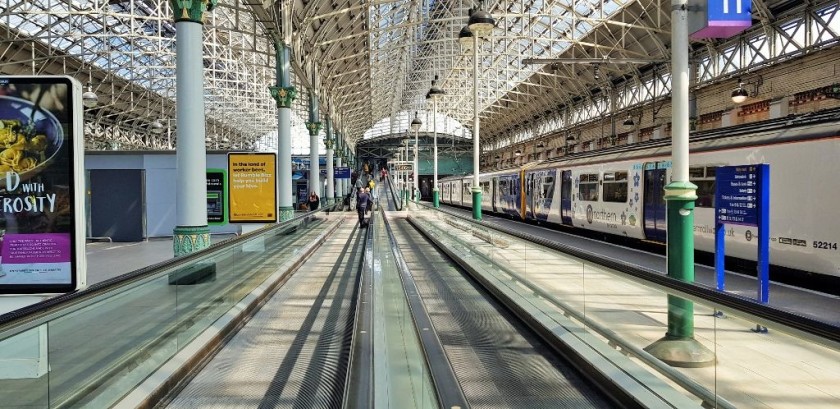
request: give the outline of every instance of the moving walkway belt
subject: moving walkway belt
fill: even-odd
[[[396,238],[448,358],[470,407],[517,408],[601,408],[614,406],[610,400],[559,357],[521,322],[481,290],[479,286],[466,277],[463,271],[429,242],[404,219],[392,219],[392,225]]]

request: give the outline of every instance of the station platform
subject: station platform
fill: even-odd
[[[634,276],[511,235],[490,225],[416,203],[400,206],[385,188],[379,192],[381,210],[373,211],[370,228],[359,227],[356,212],[318,212],[226,242],[141,276],[129,276],[117,288],[97,288],[41,311],[0,321],[0,347],[48,366],[24,379],[0,378],[0,399],[5,407],[369,407],[696,407],[827,408],[840,406],[840,345],[823,331],[836,326],[837,297],[782,286],[771,289],[771,305],[740,308],[755,285],[747,276],[728,279],[734,302],[707,299]],[[668,365],[644,350],[666,334],[669,322],[668,298],[677,296],[693,300],[693,338],[713,354],[714,361],[695,367]],[[165,241],[122,247],[92,246],[87,249],[110,254],[156,252],[152,247],[167,245]],[[596,243],[582,238],[585,248],[631,264],[645,263],[643,254],[628,256],[615,249],[596,249]],[[212,277],[195,273],[208,264],[215,265]],[[553,235],[551,239],[573,245],[573,240]],[[781,318],[802,317],[799,326]],[[768,332],[753,332],[758,323]],[[808,332],[807,323],[822,331]],[[650,255],[653,265],[665,263]]]

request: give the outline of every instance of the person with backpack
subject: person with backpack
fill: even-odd
[[[357,203],[356,208],[358,214],[360,227],[367,227],[367,222],[365,219],[365,214],[368,210],[371,203],[371,199],[369,194],[365,192],[365,189],[360,187],[358,191],[358,194],[356,199]]]

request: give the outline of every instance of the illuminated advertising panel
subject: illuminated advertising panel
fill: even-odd
[[[276,191],[276,155],[272,153],[228,153],[229,220],[232,223],[253,223],[276,222],[277,214]]]
[[[227,185],[226,170],[222,169],[216,169],[208,168],[206,172],[207,184],[207,215],[208,225],[224,225],[228,223],[227,204],[228,200],[227,193]]]
[[[83,154],[81,85],[69,77],[35,76],[30,77],[0,76],[0,210],[0,294],[60,293],[73,291],[85,285],[85,236],[83,206]]]

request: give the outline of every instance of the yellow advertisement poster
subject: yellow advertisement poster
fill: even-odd
[[[276,155],[272,153],[228,153],[229,199],[229,223],[251,223],[276,222],[277,211],[276,196]]]

